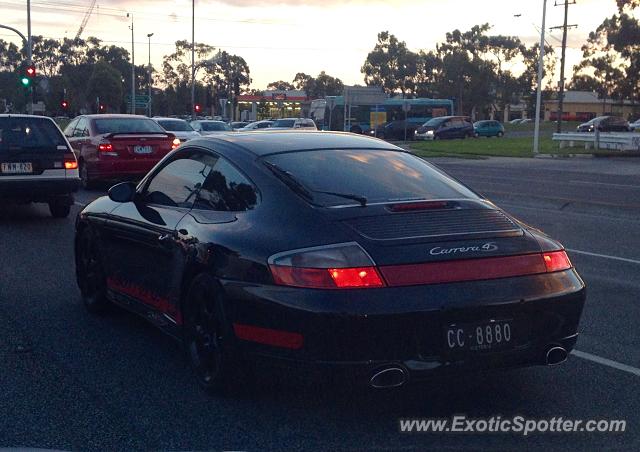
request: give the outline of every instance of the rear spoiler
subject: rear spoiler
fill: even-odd
[[[168,132],[112,132],[103,135],[103,138],[108,139],[118,136],[123,135],[152,135],[156,136],[160,135],[164,135],[168,138],[175,138],[175,134]]]

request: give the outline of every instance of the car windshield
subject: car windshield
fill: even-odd
[[[58,146],[66,146],[65,140],[62,134],[50,120],[45,118],[21,117],[6,117],[0,119],[0,153],[11,152],[11,151],[27,149],[31,151],[56,151]]]
[[[160,125],[153,120],[145,118],[100,118],[93,121],[98,134],[117,133],[164,133],[165,131]]]
[[[443,123],[446,119],[447,118],[433,118],[422,125],[424,126],[422,127],[434,127],[438,126]]]
[[[232,130],[230,126],[225,123],[221,122],[203,122],[201,123],[200,123],[202,130],[207,131],[230,131]]]
[[[280,127],[293,128],[295,124],[295,120],[291,119],[279,119],[281,120],[276,120],[272,125],[271,127],[275,127],[273,128]]]
[[[384,150],[319,150],[317,151],[305,151],[276,154],[265,157],[266,161],[288,174],[313,194],[314,202],[327,206],[345,204],[344,199],[326,193],[315,196],[322,192],[328,192],[355,195],[366,199],[368,203],[421,199],[422,200],[468,198],[478,198],[471,190],[446,177],[423,160],[408,153]]]
[[[186,132],[191,132],[195,130],[185,121],[179,120],[156,120],[165,130],[175,132],[173,131]]]

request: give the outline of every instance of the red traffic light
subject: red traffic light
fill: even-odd
[[[106,110],[104,109],[106,108],[105,105],[100,104],[99,107],[99,109],[101,112]]]
[[[31,78],[34,78],[36,75],[36,69],[34,65],[31,65],[26,68],[26,75]]]
[[[194,110],[197,114],[198,113],[201,111],[201,106],[199,104],[195,104],[194,106]]]
[[[61,103],[61,107],[64,109],[68,108],[68,102],[65,100],[64,99]]]

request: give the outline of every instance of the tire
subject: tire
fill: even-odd
[[[502,138],[504,135],[504,133],[500,131],[501,132],[498,132],[497,136],[498,138]]]
[[[51,215],[55,218],[67,218],[70,213],[71,206],[68,200],[55,200],[48,203]]]
[[[230,389],[230,384],[238,375],[239,360],[231,358],[230,343],[232,336],[230,325],[226,322],[220,298],[220,287],[212,277],[206,274],[201,274],[194,279],[188,291],[183,307],[183,332],[184,344],[190,366],[201,388],[210,394],[219,394]]]
[[[475,138],[479,138],[480,136],[481,135],[477,132],[475,132],[474,135]]]
[[[79,173],[81,181],[81,185],[83,189],[88,190],[95,188],[96,184],[94,180],[90,178],[87,167],[84,161],[81,159],[79,166]]]
[[[95,314],[103,314],[108,311],[110,304],[107,297],[107,289],[106,278],[101,260],[97,241],[90,229],[86,228],[79,233],[76,244],[76,275],[78,286],[80,290],[83,303],[88,312]]]

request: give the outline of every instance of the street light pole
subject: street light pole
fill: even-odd
[[[131,16],[131,24],[130,28],[131,30],[132,52],[132,61],[131,84],[132,82],[131,91],[131,114],[135,114],[136,109],[135,106],[135,56],[134,35],[134,31],[133,14],[127,13],[127,17]]]
[[[197,119],[196,118],[195,111],[195,0],[192,0],[192,37],[191,68],[191,115],[193,120]]]
[[[534,136],[534,143],[533,154],[536,155],[539,153],[539,143],[540,121],[540,116],[542,96],[542,86],[544,71],[545,38],[546,14],[547,0],[543,0],[543,13],[541,34],[540,47],[540,52],[538,72],[538,80],[536,104],[536,112]]]
[[[32,63],[32,44],[31,25],[31,21],[30,0],[27,0],[27,45],[28,63],[29,67]],[[29,90],[28,113],[33,115],[33,85],[29,85]]]
[[[152,78],[151,55],[151,37],[155,34],[153,33],[147,34],[148,40],[148,95],[149,99],[148,100],[148,116],[151,117],[152,115],[152,107],[151,103],[152,95]]]

